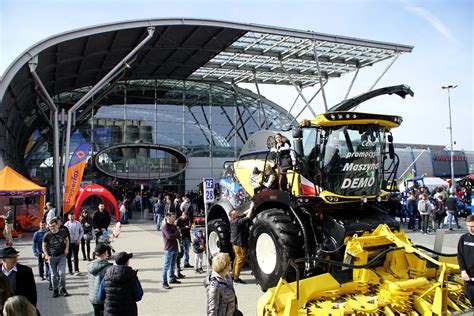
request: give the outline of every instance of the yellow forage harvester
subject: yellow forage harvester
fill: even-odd
[[[436,259],[412,245],[402,230],[393,233],[387,225],[381,224],[373,232],[351,237],[347,242],[343,266],[342,270],[323,274],[289,283],[282,277],[277,286],[269,289],[258,301],[258,315],[285,315],[289,316],[316,315],[446,315],[469,311],[472,307],[464,294],[463,283],[455,257],[437,257]],[[304,263],[304,258],[299,261]]]

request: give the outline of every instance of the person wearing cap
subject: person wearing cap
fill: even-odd
[[[3,206],[6,211],[5,215],[0,215],[0,217],[4,219],[4,228],[3,233],[6,240],[6,246],[13,246],[12,237],[12,232],[15,218],[14,217],[14,211],[11,206]]]
[[[54,217],[48,225],[50,231],[46,233],[43,239],[42,248],[45,255],[45,260],[48,260],[53,288],[53,299],[60,295],[69,296],[68,292],[66,290],[66,258],[68,254],[69,238],[67,234],[67,229],[60,229],[60,220]]]
[[[95,316],[102,316],[104,312],[104,301],[99,301],[97,297],[98,295],[100,285],[104,277],[106,272],[113,265],[108,260],[108,256],[107,252],[108,248],[105,244],[101,243],[96,245],[95,252],[96,259],[88,264],[88,273],[89,271],[88,280],[89,299],[93,307]]]
[[[133,270],[129,265],[129,260],[133,257],[133,253],[119,252],[116,256],[115,260],[116,264],[108,269],[100,285],[97,297],[98,301],[105,301],[104,315],[125,316],[133,316],[138,315],[138,310],[136,302],[141,300],[143,296],[143,290],[140,282],[137,276],[137,270]]]
[[[29,267],[18,263],[18,252],[12,247],[8,247],[0,249],[0,257],[2,260],[2,273],[5,275],[9,282],[11,290],[13,295],[24,295],[32,305],[36,306],[37,302],[37,295],[36,286],[32,269]]]

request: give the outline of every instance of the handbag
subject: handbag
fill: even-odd
[[[94,238],[93,237],[92,231],[90,231],[86,233],[83,236],[84,240],[86,241],[90,241]]]

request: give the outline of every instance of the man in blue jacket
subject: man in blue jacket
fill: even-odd
[[[49,265],[45,262],[42,249],[42,244],[43,238],[46,232],[46,224],[43,222],[40,223],[40,228],[35,232],[33,236],[32,249],[34,256],[37,257],[38,265],[39,275],[42,280],[45,280],[45,271],[44,266],[46,266],[46,276],[50,277],[49,276]]]
[[[105,301],[104,315],[125,316],[134,316],[138,315],[138,310],[136,302],[141,300],[143,296],[143,290],[140,282],[137,276],[137,270],[133,270],[129,265],[129,260],[133,257],[132,253],[121,252],[116,255],[115,263],[117,264],[108,269],[100,285],[97,297],[98,301]]]

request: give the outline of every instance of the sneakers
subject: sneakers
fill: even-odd
[[[183,274],[179,272],[177,276],[177,278],[181,279],[186,277],[185,276],[184,274],[183,276]]]
[[[52,285],[50,284],[48,288],[48,290],[52,291],[53,289]]]
[[[180,281],[176,279],[174,280],[172,280],[168,283],[175,284],[181,284],[181,281]]]
[[[203,271],[202,268],[198,269],[195,269],[195,272],[201,274],[205,272]]]
[[[61,295],[65,297],[68,297],[69,295],[69,293],[65,290],[67,289],[62,289],[60,292]]]
[[[449,228],[450,231],[453,231],[453,228]]]
[[[195,267],[193,266],[188,263],[189,264],[184,264],[184,268],[191,268]]]
[[[73,274],[76,276],[80,276],[80,272],[78,271],[77,271]]]
[[[235,279],[232,281],[235,283],[243,284],[246,284],[246,282],[239,278]]]
[[[53,293],[52,297],[55,298],[57,298],[59,295],[58,290],[54,290]]]
[[[165,289],[171,289],[171,288],[168,283],[163,283],[162,287]]]
[[[46,280],[47,279],[43,276],[40,276],[40,277],[42,281]]]
[[[71,275],[74,275],[73,271],[69,271],[70,276]]]
[[[201,268],[197,270],[199,270],[199,273],[202,273],[200,274],[204,273],[204,270]]]

